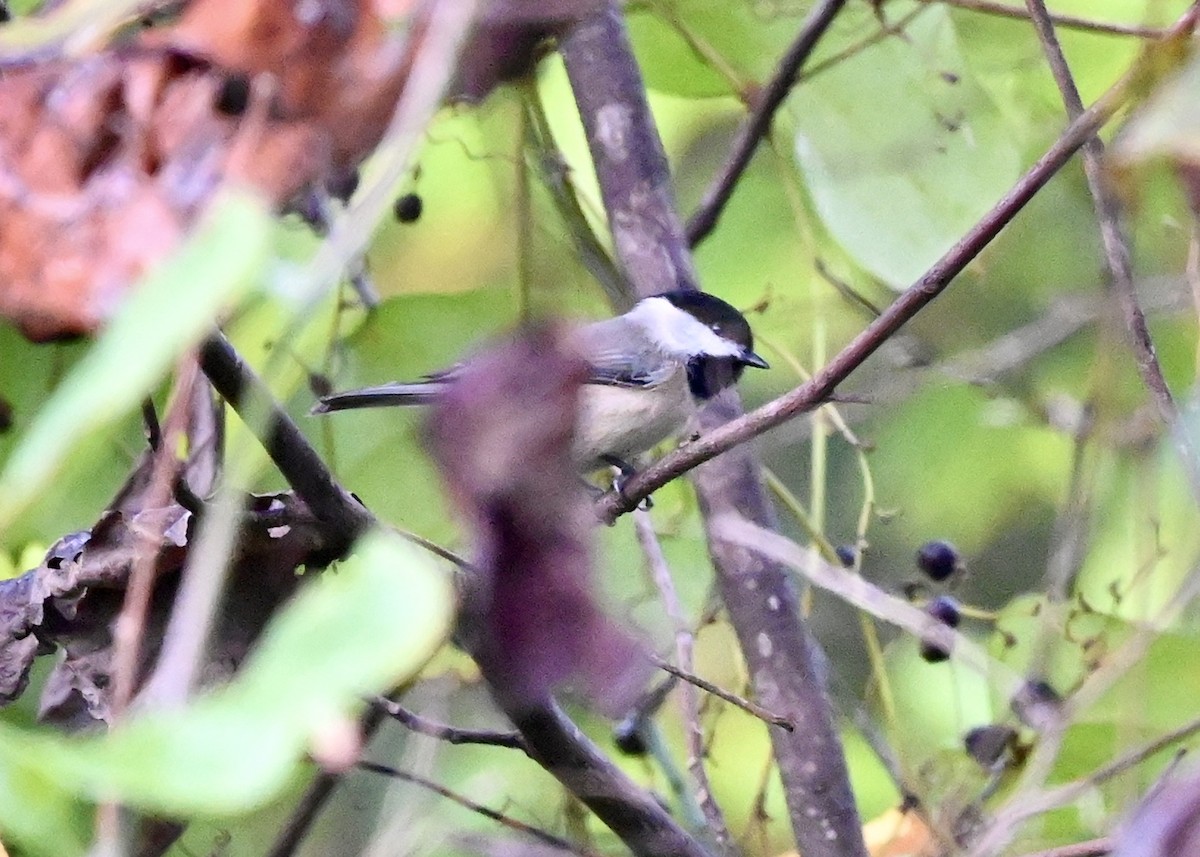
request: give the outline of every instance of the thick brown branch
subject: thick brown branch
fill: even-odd
[[[638,857],[710,857],[701,844],[681,829],[666,810],[648,793],[634,785],[618,767],[551,701],[547,700],[543,704],[507,712],[522,736],[529,754],[596,814]]]
[[[374,516],[334,480],[327,467],[296,425],[276,402],[265,385],[237,353],[223,334],[216,332],[201,347],[200,366],[215,388],[258,437],[280,471],[317,518],[341,538],[334,549],[343,552],[374,522]]]
[[[726,161],[706,191],[699,206],[687,223],[686,232],[689,243],[694,246],[704,239],[713,229],[759,144],[770,128],[775,114],[799,78],[801,68],[837,14],[845,4],[845,0],[822,0],[810,12],[796,38],[782,57],[772,78],[757,96],[752,110],[738,131]]]
[[[776,522],[753,455],[744,448],[697,471],[696,484],[718,582],[762,706],[804,728],[769,730],[797,843],[806,857],[858,857],[866,852],[840,742],[825,689],[820,653],[801,621],[794,588],[787,568],[726,543],[709,526],[714,514],[733,510],[771,528]],[[560,46],[588,140],[618,257],[636,294],[627,295],[627,301],[669,288],[697,288],[687,239],[675,208],[665,154],[647,105],[644,87],[628,41],[619,5],[612,1],[567,34]],[[736,395],[728,392],[703,409],[700,427],[708,431],[742,414]],[[841,4],[825,3],[831,14]]]

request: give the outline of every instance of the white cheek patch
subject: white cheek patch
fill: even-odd
[[[662,296],[642,300],[627,316],[633,322],[639,324],[658,345],[666,352],[684,357],[702,354],[710,356],[741,356],[742,350],[739,345],[721,337],[688,313],[679,309]]]

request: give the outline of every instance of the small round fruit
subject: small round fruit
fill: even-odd
[[[926,614],[941,624],[953,628],[957,627],[961,619],[961,611],[957,602],[952,598],[943,595],[933,599],[925,607]],[[948,660],[950,653],[948,649],[930,635],[921,640],[920,655],[925,662],[936,663]]]
[[[920,651],[920,657],[928,663],[939,663],[947,661],[950,656],[949,651],[938,643],[928,640],[921,642]]]
[[[926,612],[936,620],[952,628],[957,628],[961,620],[961,609],[957,601],[950,596],[940,595],[930,601],[926,607]]]
[[[420,218],[423,210],[423,200],[417,193],[408,193],[398,197],[393,206],[393,212],[397,221],[401,223],[412,223]]]
[[[958,551],[950,542],[939,540],[933,540],[925,543],[918,550],[916,560],[918,567],[933,580],[939,582],[946,580],[962,567],[961,559]]]
[[[1009,726],[994,724],[971,729],[964,737],[964,746],[969,756],[984,768],[990,770],[1003,760],[1009,751],[1016,744],[1017,732]]]

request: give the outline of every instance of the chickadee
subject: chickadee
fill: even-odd
[[[581,393],[573,453],[581,472],[588,473],[610,464],[627,475],[633,471],[628,462],[680,430],[701,403],[737,381],[745,366],[768,368],[767,362],[754,353],[752,332],[746,318],[731,305],[712,295],[694,291],[671,291],[643,299],[622,316],[577,327],[572,332],[574,343],[590,365],[591,374]],[[349,409],[430,404],[455,378],[458,366],[415,382],[397,382],[323,396],[311,412],[316,414]]]

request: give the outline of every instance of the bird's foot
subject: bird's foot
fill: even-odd
[[[616,456],[604,455],[601,460],[618,471],[618,475],[614,477],[612,485],[613,490],[619,493],[623,493],[624,486],[638,471],[626,461]],[[651,499],[648,495],[639,503],[638,508],[644,510],[649,510],[654,506]]]

